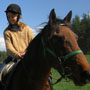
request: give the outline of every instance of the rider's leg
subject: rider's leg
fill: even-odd
[[[0,73],[5,65],[6,64],[12,60],[12,58],[11,57],[7,57],[0,66]]]
[[[0,66],[0,72],[1,72],[6,63],[5,62],[4,60],[3,62]]]

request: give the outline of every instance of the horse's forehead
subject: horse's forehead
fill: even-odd
[[[64,25],[59,25],[59,28],[62,29],[67,30],[65,29],[70,29],[68,26]]]
[[[65,41],[70,41],[68,42],[73,43],[74,42],[75,43],[77,39],[77,35],[73,32],[72,32],[71,28],[67,26],[59,25],[60,35],[60,36],[64,37]]]
[[[61,30],[59,31],[65,33],[63,34],[72,33],[72,30],[67,26],[61,25],[60,24],[58,29]]]

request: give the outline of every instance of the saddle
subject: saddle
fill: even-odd
[[[15,62],[11,61],[4,66],[1,72],[0,79],[1,80],[0,83],[0,88],[1,86],[0,90],[7,90],[6,88],[7,88],[9,84],[15,70],[17,66],[20,61],[19,59],[17,62]],[[3,89],[1,89],[1,88],[2,88]]]
[[[4,78],[10,73],[13,68],[15,64],[15,62],[11,62],[13,61],[10,62],[4,66],[1,72],[0,79],[2,82]]]

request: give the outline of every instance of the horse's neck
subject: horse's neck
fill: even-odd
[[[43,49],[41,41],[41,36],[37,36],[31,43],[29,46],[27,50],[27,52],[23,59],[24,61],[24,66],[28,72],[29,72],[32,77],[35,77],[37,74],[37,78],[40,79],[40,75],[42,80],[42,78],[47,78],[50,72],[50,67],[48,61],[47,59],[46,61],[46,57],[44,57],[43,53]]]

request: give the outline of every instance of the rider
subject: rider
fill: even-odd
[[[5,29],[4,33],[4,37],[6,46],[7,54],[8,56],[6,60],[4,60],[4,61],[0,67],[0,73],[5,64],[9,62],[9,61],[16,60],[17,60],[24,56],[26,52],[26,48],[27,48],[29,44],[32,40],[34,37],[33,32],[32,34],[32,29],[27,25],[22,22],[19,22],[19,20],[21,17],[21,9],[19,5],[15,4],[10,4],[7,8],[5,12],[6,12],[6,16],[9,24],[7,28]]]
[[[28,26],[22,22],[19,22],[19,20],[21,17],[21,9],[19,5],[15,4],[10,4],[7,8],[5,12],[6,12],[7,19],[9,24],[7,28],[6,28],[4,32],[4,36],[6,47],[8,57],[4,61],[0,67],[0,73],[5,64],[9,62],[10,61],[14,60],[18,60],[24,56],[26,52],[26,49],[31,41],[33,40],[34,36],[32,32],[32,29]],[[53,90],[52,86],[51,85],[51,90]],[[50,79],[49,80],[50,82]]]

